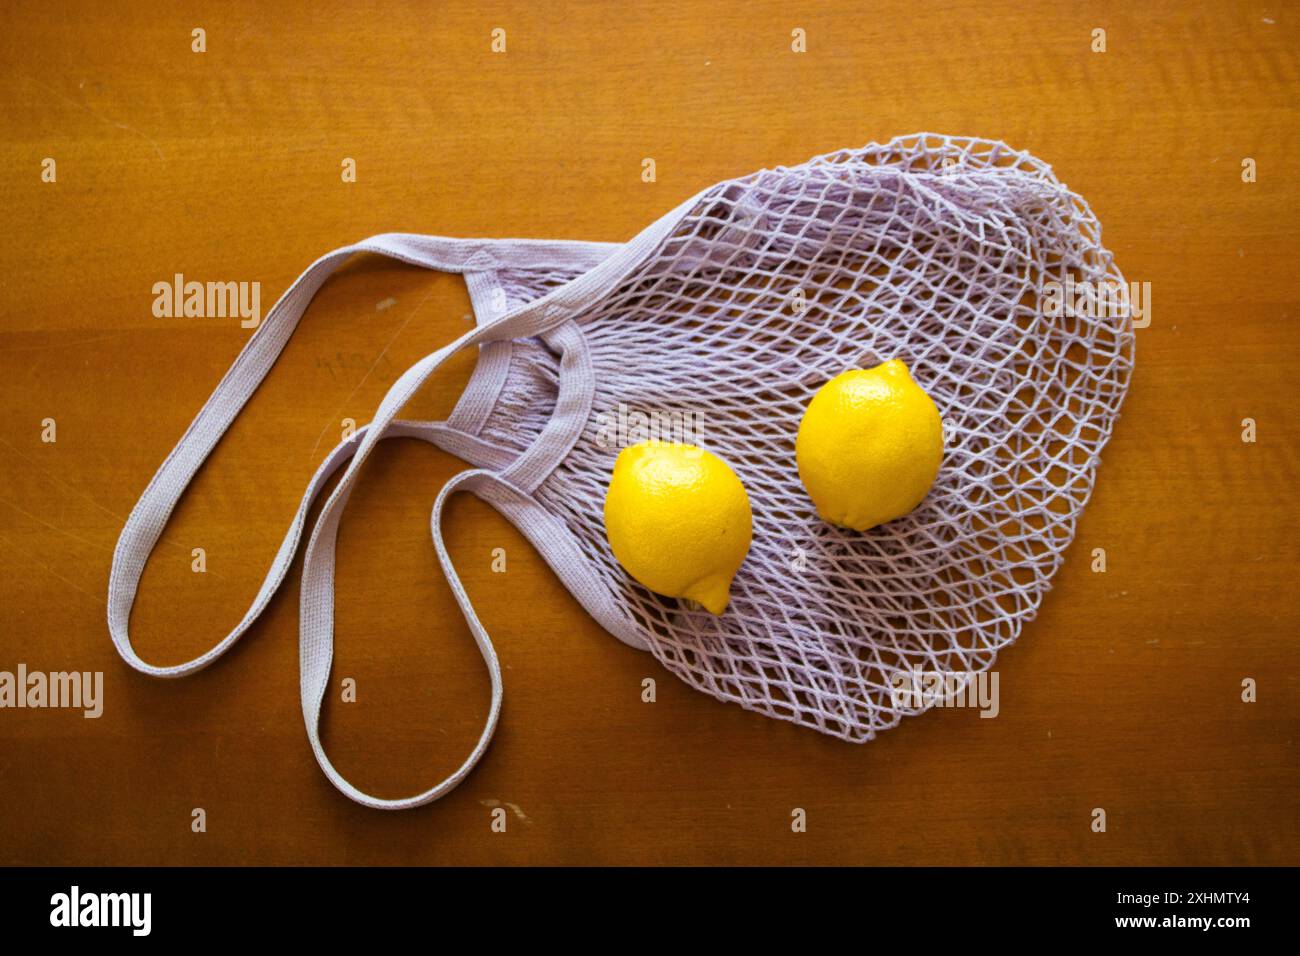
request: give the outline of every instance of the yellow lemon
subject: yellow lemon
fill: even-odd
[[[924,499],[938,473],[944,441],[939,413],[932,399],[915,383],[903,361],[894,359],[868,370],[849,370],[828,381],[813,397],[806,410],[796,439],[796,458],[800,477],[820,517],[832,523],[861,532],[909,513]]]
[[[731,581],[747,554],[752,538],[752,514],[748,496],[739,478],[726,463],[713,454],[690,445],[647,441],[624,449],[617,457],[604,505],[605,529],[614,557],[635,580],[658,594],[695,600],[713,614],[721,614],[727,606]]]

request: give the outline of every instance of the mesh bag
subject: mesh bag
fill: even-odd
[[[397,808],[427,803],[454,788],[485,750],[500,711],[501,681],[496,657],[441,541],[441,512],[448,494],[467,489],[490,502],[526,534],[589,613],[617,638],[650,652],[683,681],[719,699],[858,743],[937,702],[934,696],[899,700],[899,678],[920,671],[951,675],[959,686],[987,668],[1034,615],[1071,539],[1133,368],[1133,339],[1126,288],[1086,203],[1059,183],[1045,163],[995,141],[917,134],[718,184],[694,196],[626,244],[459,240],[387,234],[328,254],[311,267],[276,305],[137,504],[118,544],[110,585],[109,626],[119,650],[135,668],[161,677],[188,673],[216,659],[249,627],[282,580],[299,542],[309,504],[333,470],[347,469],[323,507],[303,560],[301,692],[309,740],[326,775],[350,797],[371,806]],[[423,360],[397,380],[367,428],[334,450],[311,483],[261,590],[239,626],[207,654],[181,665],[161,668],[141,661],[131,648],[126,626],[143,564],[186,484],[270,367],[317,288],[341,261],[361,250],[465,275],[479,325]],[[392,436],[421,437],[457,454],[473,466],[446,484],[434,502],[432,532],[439,559],[490,670],[494,702],[478,745],[455,774],[420,795],[386,800],[357,791],[330,765],[316,731],[332,658],[334,544],[339,516],[362,463],[378,440]],[[604,535],[602,503],[614,460],[622,446],[647,436],[644,422],[691,423],[687,437],[728,461],[747,487],[753,511],[753,544],[721,617],[647,591],[616,564]],[[861,534],[819,520],[796,474],[794,441],[803,410],[818,387],[845,369],[871,365],[901,357],[943,415],[946,447],[937,483],[912,514]],[[447,422],[407,422],[395,416],[446,357],[473,344],[480,350],[477,368]],[[1044,309],[1050,283],[1095,293],[1083,308]]]

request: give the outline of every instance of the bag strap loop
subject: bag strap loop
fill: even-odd
[[[476,241],[388,233],[330,252],[313,263],[278,300],[151,480],[126,521],[114,551],[107,602],[108,627],[117,651],[132,668],[155,677],[180,677],[207,667],[232,647],[262,613],[288,573],[313,501],[333,474],[346,465],[313,530],[304,559],[300,622],[301,694],[309,740],[320,765],[334,785],[351,798],[368,806],[395,809],[428,803],[453,789],[481,757],[493,734],[501,702],[501,674],[495,651],[449,558],[441,532],[441,516],[447,496],[462,487],[484,496],[537,505],[503,473],[515,467],[532,489],[565,454],[580,430],[591,402],[590,366],[580,334],[558,330],[557,312],[528,307],[493,317],[413,365],[393,384],[370,422],[331,450],[310,481],[284,539],[250,607],[236,626],[211,649],[176,666],[144,662],[130,642],[129,619],[145,564],[190,481],[273,366],[316,292],[336,269],[356,252],[373,252],[426,268],[465,273],[476,289],[496,269],[591,269],[619,247],[601,243],[506,240]],[[487,664],[493,690],[488,720],[473,751],[456,773],[415,797],[393,800],[374,798],[352,787],[331,765],[319,740],[319,718],[332,660],[334,551],[339,520],[363,463],[379,441],[393,436],[423,439],[479,466],[457,474],[444,485],[433,506],[432,529],[440,564]],[[540,335],[563,351],[560,408],[564,411],[565,427],[549,424],[521,456],[475,435],[490,409],[491,398],[473,394],[453,412],[451,423],[397,420],[396,415],[422,385],[450,357],[470,345],[487,344],[491,353],[483,382],[499,387],[509,352],[491,347],[526,335]]]
[[[331,511],[332,520],[323,512],[305,557],[300,624],[300,681],[303,713],[308,738],[317,762],[331,783],[342,793],[359,804],[376,809],[406,809],[424,805],[446,795],[462,781],[483,756],[494,734],[501,708],[503,692],[501,669],[492,641],[481,622],[447,552],[441,526],[444,504],[451,494],[461,489],[481,492],[502,479],[488,471],[471,468],[452,477],[443,486],[433,506],[431,518],[432,536],[441,567],[475,640],[487,668],[491,685],[491,701],[482,731],[469,755],[454,772],[429,789],[410,797],[389,799],[375,797],[355,787],[335,768],[325,752],[319,733],[320,715],[329,680],[333,654],[333,579],[338,511]],[[346,494],[336,501],[346,501]]]

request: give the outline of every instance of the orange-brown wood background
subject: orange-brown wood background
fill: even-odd
[[[24,3],[0,10],[0,488],[0,669],[105,671],[105,714],[0,709],[0,863],[545,863],[1300,864],[1297,439],[1300,11],[1287,3],[920,3],[354,4]],[[451,551],[502,657],[507,697],[499,731],[485,761],[452,796],[415,812],[366,811],[337,794],[317,769],[303,731],[297,676],[297,567],[261,622],[216,666],[178,683],[143,678],[117,659],[104,622],[111,548],[136,498],[249,335],[235,319],[155,319],[152,284],[172,277],[261,282],[264,308],[321,252],[379,231],[623,240],[704,185],[761,168],[921,129],[998,138],[1038,154],[1090,202],[1128,279],[1152,284],[1152,325],[1138,333],[1136,375],[1075,542],[1037,619],[999,659],[1001,716],[932,711],[860,748],[710,700],[598,629],[507,521],[469,495],[452,502],[447,527]],[[468,301],[461,279],[372,260],[351,265],[326,284],[268,380],[203,469],[149,563],[131,624],[139,651],[156,663],[179,663],[217,641],[247,608],[310,475],[350,416],[364,422],[402,369],[465,330]],[[325,743],[337,765],[361,786],[391,797],[422,789],[458,765],[477,734],[489,697],[481,662],[437,566],[427,531],[430,503],[457,460],[404,439],[379,449],[342,522],[335,680],[355,678],[359,701],[326,705]],[[412,402],[407,418],[445,415],[473,366],[467,354]],[[490,805],[513,803],[506,834],[490,832]],[[489,52],[492,28],[507,29],[507,53]],[[807,809],[808,833],[791,833],[793,807]],[[641,702],[643,678],[658,680],[658,702]],[[1242,679],[1258,681],[1258,703],[1242,703]],[[657,160],[657,183],[641,182],[642,158]],[[341,182],[342,158],[356,159],[358,182]],[[793,28],[806,29],[808,53],[791,52]],[[208,572],[191,572],[193,547],[206,549]],[[41,182],[43,158],[57,160],[57,183]],[[191,52],[192,28],[206,29],[207,52]],[[1108,812],[1107,833],[1091,832],[1094,807]],[[44,418],[57,420],[57,443],[41,442]],[[490,570],[496,547],[508,552],[507,574]],[[207,833],[190,830],[195,807],[207,811]],[[1245,157],[1257,161],[1258,182],[1242,182]],[[1096,547],[1107,550],[1106,573],[1089,568]],[[1257,443],[1240,438],[1246,417],[1257,421]],[[1108,31],[1105,53],[1091,51],[1096,27]]]

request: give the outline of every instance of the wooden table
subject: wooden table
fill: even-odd
[[[716,10],[656,0],[629,6],[488,4],[443,9],[230,3],[196,16],[167,4],[7,3],[0,14],[0,151],[4,172],[0,354],[0,669],[104,671],[104,715],[92,720],[68,710],[0,710],[0,863],[449,863],[1300,864],[1297,433],[1300,15],[1282,4],[756,3]],[[477,498],[457,496],[446,521],[450,548],[503,658],[507,703],[488,757],[457,792],[433,806],[397,815],[366,810],[341,797],[318,771],[303,734],[297,677],[297,567],[261,622],[218,665],[179,683],[143,678],[119,661],[105,629],[106,579],[116,536],[143,487],[249,336],[236,319],[155,318],[153,284],[173,277],[262,283],[264,309],[321,252],[382,231],[624,240],[699,188],[733,175],[919,129],[996,137],[1041,156],[1094,207],[1126,277],[1152,283],[1152,325],[1138,333],[1137,372],[1074,545],[1038,618],[1000,659],[1001,716],[935,711],[858,748],[699,695],[594,625],[513,527]],[[131,624],[146,659],[176,663],[217,642],[247,608],[311,474],[349,416],[363,423],[401,370],[465,330],[469,302],[460,278],[364,260],[327,283],[276,367],[178,507],[147,570]],[[488,702],[487,677],[429,547],[428,507],[459,462],[421,443],[395,440],[379,450],[343,520],[334,678],[356,680],[357,702],[328,704],[324,738],[336,764],[362,786],[390,796],[417,791],[456,766],[473,742]],[[414,400],[407,417],[444,416],[473,367],[466,355]],[[493,806],[508,806],[506,833],[491,832]],[[492,549],[507,549],[508,574],[492,573]],[[643,678],[658,680],[657,703],[641,702]],[[807,833],[790,832],[794,807],[807,810]],[[806,30],[807,53],[791,52],[792,29]],[[506,53],[490,51],[495,27],[506,29]],[[1106,809],[1107,832],[1092,832],[1093,808]],[[1256,420],[1257,442],[1242,442],[1242,419]],[[1107,550],[1108,571],[1090,570],[1096,547]],[[1242,702],[1243,679],[1256,681],[1258,702]],[[656,160],[657,182],[641,181],[645,157]]]

